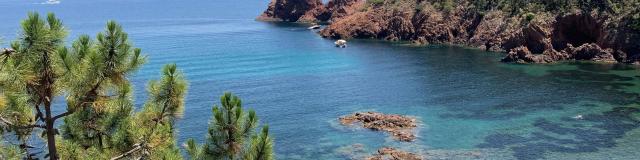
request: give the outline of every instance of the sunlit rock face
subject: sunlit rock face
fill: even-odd
[[[256,19],[264,21],[274,21],[297,22],[314,22],[318,21],[316,17],[321,16],[326,10],[321,0],[272,0],[267,9]]]

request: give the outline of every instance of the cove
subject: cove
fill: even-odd
[[[202,143],[211,114],[210,109],[222,92],[231,91],[242,97],[246,107],[253,108],[260,114],[261,122],[270,124],[275,141],[277,159],[346,159],[351,154],[370,154],[380,147],[391,146],[438,158],[471,159],[477,158],[492,159],[633,159],[640,156],[638,151],[640,134],[639,126],[640,112],[637,102],[640,91],[640,74],[637,67],[629,65],[568,62],[545,65],[520,65],[500,63],[501,54],[447,46],[433,46],[413,47],[402,44],[365,40],[351,40],[347,48],[341,49],[333,47],[333,41],[324,39],[306,29],[306,25],[256,22],[252,19],[262,10],[266,2],[243,1],[239,2],[219,2],[190,0],[161,3],[149,0],[132,2],[122,1],[95,1],[98,5],[87,8],[82,0],[69,0],[53,6],[3,2],[1,7],[10,11],[10,15],[3,16],[0,32],[4,40],[13,40],[19,19],[29,11],[54,11],[63,18],[72,30],[71,40],[83,33],[94,33],[101,30],[107,19],[116,19],[124,25],[134,43],[150,56],[148,63],[131,79],[135,86],[137,107],[146,99],[144,89],[147,81],[158,77],[157,71],[164,63],[176,62],[182,69],[190,83],[184,118],[178,121],[179,145],[189,138],[195,138]],[[344,127],[338,124],[337,117],[360,111],[372,111],[417,116],[421,122],[417,140],[411,143],[395,141],[384,133]],[[350,151],[350,147],[357,143],[365,145],[363,153]],[[129,6],[121,13],[108,12],[123,5]],[[138,14],[137,7],[142,7],[146,14]],[[584,119],[572,119],[577,115],[583,115]],[[77,14],[93,12],[85,17]],[[61,97],[58,105],[65,106]]]

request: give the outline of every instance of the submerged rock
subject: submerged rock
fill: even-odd
[[[408,152],[389,147],[385,147],[380,149],[379,149],[377,154],[375,154],[372,156],[365,158],[365,160],[419,160],[424,159],[420,155],[413,153]]]
[[[407,142],[415,140],[416,137],[413,129],[417,127],[417,123],[415,118],[400,115],[390,114],[386,114],[374,112],[361,112],[346,116],[339,118],[340,123],[344,125],[350,125],[356,123],[360,123],[364,126],[362,127],[370,129],[389,132],[394,138],[398,140]]]

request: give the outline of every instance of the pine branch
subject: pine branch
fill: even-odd
[[[43,125],[36,124],[28,125],[24,126],[16,125],[0,116],[0,122],[18,129],[22,129],[39,128],[43,128],[43,129],[47,126]]]
[[[138,144],[133,144],[134,148],[122,154],[112,158],[109,160],[116,160],[121,159],[130,155],[136,152],[141,149],[142,149],[142,144],[141,146],[138,142]]]
[[[17,52],[13,49],[9,48],[2,48],[0,51],[1,51],[0,54],[3,55],[7,56],[11,54]]]
[[[44,122],[44,118],[45,119],[43,114],[41,110],[39,105],[41,102],[39,99],[35,106],[36,112],[37,110],[36,117],[36,121],[40,120]]]
[[[59,115],[57,115],[52,118],[54,121],[58,119],[69,115],[74,113],[75,111],[75,109],[71,110],[69,110],[66,112]],[[89,94],[97,92],[98,89],[103,81],[103,79],[100,79],[87,94]],[[82,102],[82,104],[89,103],[91,102]]]
[[[150,140],[150,138],[153,134],[159,123],[162,119],[167,106],[166,101],[163,106],[163,108],[161,112],[158,116],[158,118],[154,120],[155,122],[155,123],[152,129],[151,127],[151,132],[146,137],[144,141],[142,143],[144,144],[137,143],[139,144],[133,144],[134,148],[118,156],[111,158],[111,160],[116,160],[121,159],[130,155],[142,149],[146,146],[146,142]]]
[[[58,119],[69,115],[74,113],[76,111],[74,110],[70,110],[66,112],[55,116],[51,118],[54,120],[54,121]]]

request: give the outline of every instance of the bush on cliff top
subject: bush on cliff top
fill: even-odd
[[[367,0],[367,2],[368,4],[379,5],[384,3],[386,1],[384,0]]]

